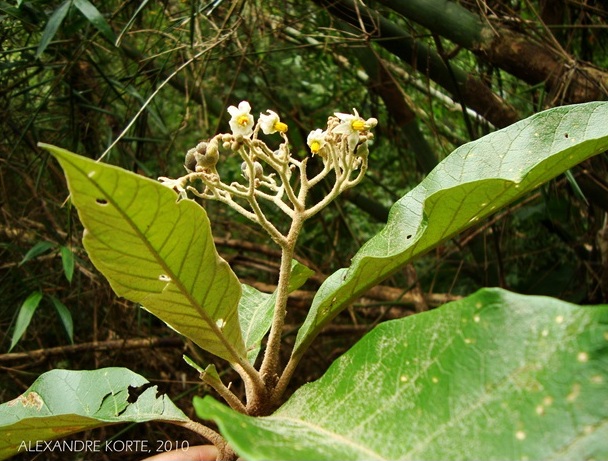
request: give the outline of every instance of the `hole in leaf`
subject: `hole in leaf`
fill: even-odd
[[[410,235],[408,235],[407,234],[406,239],[410,239],[412,237],[411,233]]]
[[[102,198],[98,198],[97,200],[96,198],[96,203],[103,206],[108,204],[108,201]]]
[[[129,386],[128,389],[129,396],[127,400],[131,404],[136,402],[143,393],[148,389],[152,387],[156,387],[154,384],[150,383],[146,383],[141,386],[137,387]]]

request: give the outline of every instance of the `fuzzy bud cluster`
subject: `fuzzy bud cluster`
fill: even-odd
[[[184,166],[189,173],[198,172],[209,172],[215,169],[215,167],[219,159],[219,152],[215,143],[200,142],[195,148],[191,149],[186,153]]]

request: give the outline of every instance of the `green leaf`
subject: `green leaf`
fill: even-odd
[[[143,11],[149,1],[150,0],[143,0],[139,2],[139,3],[134,13],[133,14],[124,26],[118,35],[115,41],[115,46],[120,46],[123,37],[131,28],[137,19],[138,15]]]
[[[73,0],[74,5],[91,24],[110,42],[114,44],[116,39],[116,35],[101,13],[99,11],[89,0]]]
[[[34,259],[48,251],[49,249],[53,248],[57,245],[48,241],[40,241],[33,246],[25,255],[19,264],[19,266],[29,261]]]
[[[37,49],[35,56],[37,59],[41,56],[55,36],[58,30],[66,16],[72,4],[72,0],[67,0],[55,10],[48,20],[42,35],[42,37]]]
[[[68,337],[71,343],[73,344],[73,320],[71,314],[69,310],[60,300],[53,296],[50,296],[50,298],[56,311],[59,316]]]
[[[40,291],[35,291],[30,294],[23,303],[20,308],[11,340],[9,351],[11,351],[21,338],[26,331],[43,296]]]
[[[243,360],[246,356],[239,323],[237,310],[241,289],[238,279],[225,261],[218,255],[214,245],[208,218],[203,208],[191,200],[179,200],[175,192],[160,183],[110,165],[96,162],[53,146],[40,144],[57,158],[65,172],[73,202],[85,227],[84,246],[93,263],[108,280],[117,294],[137,303],[207,351],[232,362]]]
[[[239,305],[239,320],[241,325],[243,338],[247,352],[248,359],[250,363],[254,363],[259,353],[262,339],[268,331],[271,325],[275,298],[273,294],[261,292],[255,288],[242,283],[242,296]]]
[[[215,365],[211,364],[204,368],[203,368],[186,355],[183,355],[183,358],[186,362],[189,365],[193,368],[198,372],[201,379],[204,377],[219,384],[223,383],[215,366]],[[204,380],[208,383],[210,381]]]
[[[288,289],[289,293],[299,289],[313,274],[314,276],[314,271],[303,264],[293,259],[291,270],[291,276]]]
[[[242,329],[242,333],[250,362],[254,363],[259,353],[262,340],[271,327],[274,308],[276,300],[276,291],[271,294],[261,292],[253,287],[244,284],[242,285],[243,293],[239,305],[239,319]],[[289,293],[300,288],[314,272],[304,265],[293,259],[291,269],[291,275],[289,285]]]
[[[350,268],[339,270],[326,279],[318,291],[305,322],[298,334],[294,351],[298,353],[304,350],[323,327],[352,301],[411,260],[480,221],[580,162],[607,149],[608,145],[608,102],[595,102],[550,109],[458,148],[435,168],[419,185],[394,204],[385,227],[364,245],[354,257]]]
[[[182,357],[187,364],[189,365],[201,374],[205,372],[205,370],[192,359],[188,356],[184,354]]]
[[[3,1],[0,4],[0,13],[11,17],[24,22],[24,16],[21,12],[19,8],[21,1],[18,1],[16,7],[9,4]]]
[[[208,397],[196,400],[195,407],[200,417],[214,420],[239,455],[249,460],[411,459],[420,460],[481,459],[485,460],[608,459],[608,306],[581,307],[551,298],[518,295],[499,289],[484,289],[467,298],[425,313],[381,324],[333,364],[321,379],[301,388],[271,416],[262,418],[249,417],[236,412]]]
[[[0,439],[0,459],[5,459],[26,449],[29,442],[57,439],[79,432],[112,424],[130,422],[142,422],[154,420],[171,421],[186,421],[190,420],[165,395],[157,396],[157,386],[150,386],[146,379],[125,368],[105,368],[100,370],[86,371],[52,370],[40,376],[22,395],[11,401],[0,405],[0,431],[3,435]],[[133,391],[142,392],[138,397],[133,398]]]
[[[588,206],[589,206],[589,202],[588,202],[587,198],[581,188],[576,179],[570,170],[569,170],[564,173],[566,178],[568,182],[572,188],[575,196]]]
[[[65,246],[61,246],[60,251],[65,276],[67,280],[71,283],[73,275],[74,269],[74,254],[69,248]]]

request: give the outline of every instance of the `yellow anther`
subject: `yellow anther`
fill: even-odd
[[[280,132],[283,133],[287,132],[288,130],[288,126],[284,123],[279,121],[275,123],[274,128],[275,129]]]
[[[364,120],[360,119],[356,119],[351,122],[351,124],[352,128],[357,131],[362,131],[366,129],[366,125]]]

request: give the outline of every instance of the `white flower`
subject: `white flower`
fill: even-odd
[[[311,150],[312,154],[316,154],[323,148],[326,143],[325,136],[326,136],[326,132],[320,129],[317,129],[311,132],[310,132],[307,138],[307,144]]]
[[[365,120],[361,117],[359,115],[356,109],[353,109],[354,114],[337,113],[333,114],[342,122],[332,130],[335,133],[347,135],[348,141],[349,149],[353,151],[359,141],[360,132],[366,131],[376,126],[377,124],[377,119],[373,118]]]
[[[286,124],[280,121],[279,115],[270,110],[267,110],[268,114],[260,114],[260,126],[264,134],[272,134],[278,131],[282,133],[287,132],[288,128]]]
[[[253,133],[254,119],[250,113],[251,109],[250,105],[246,100],[239,103],[238,107],[232,106],[228,107],[228,111],[231,116],[229,123],[233,134],[236,135],[241,135],[245,137],[249,136]]]

